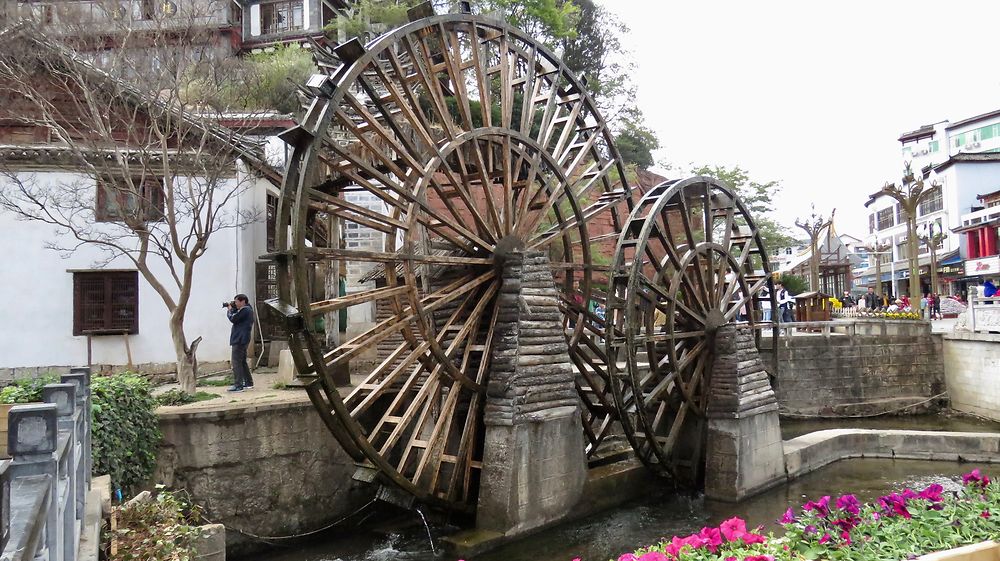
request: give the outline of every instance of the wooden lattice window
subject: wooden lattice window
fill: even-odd
[[[97,183],[95,213],[97,220],[103,222],[121,221],[127,216],[133,215],[141,210],[141,215],[136,217],[142,220],[154,221],[163,219],[165,205],[163,183],[161,178],[150,176],[133,178],[131,182],[126,181],[123,177],[100,179]]]
[[[73,335],[102,334],[138,333],[138,275],[136,271],[116,271],[112,272],[99,271],[74,273]]]

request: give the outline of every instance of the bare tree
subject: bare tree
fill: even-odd
[[[832,225],[836,208],[831,211],[829,218],[825,219],[815,211],[815,205],[813,205],[811,215],[805,220],[795,219],[795,225],[807,233],[810,241],[811,256],[810,257],[810,285],[812,290],[816,291],[820,291],[819,269],[820,263],[819,240],[822,233]]]
[[[0,162],[0,207],[21,218],[53,225],[61,233],[48,247],[67,255],[86,245],[101,249],[104,264],[119,257],[127,258],[162,300],[170,314],[169,326],[177,362],[177,376],[185,392],[194,392],[197,369],[197,350],[201,337],[190,340],[184,328],[198,260],[204,256],[213,234],[257,221],[256,209],[236,210],[236,200],[247,187],[250,175],[236,172],[244,163],[270,175],[256,146],[230,129],[217,125],[224,109],[207,103],[234,85],[224,77],[225,62],[220,62],[218,26],[213,24],[229,3],[203,0],[179,7],[172,2],[111,3],[105,9],[74,3],[40,19],[53,24],[42,28],[27,22],[0,33],[0,123],[15,124],[30,133],[32,143],[42,142],[68,162],[76,179],[45,185],[29,170]],[[240,117],[249,125],[256,117],[245,113]]]
[[[905,168],[904,174],[899,185],[887,183],[877,192],[873,194],[865,204],[866,208],[882,196],[887,196],[897,201],[906,221],[907,227],[907,256],[909,268],[909,296],[911,303],[919,303],[921,296],[921,291],[919,269],[918,243],[919,239],[916,221],[919,205],[932,191],[936,185],[932,179],[925,181],[924,174],[920,172],[914,172],[908,162]]]

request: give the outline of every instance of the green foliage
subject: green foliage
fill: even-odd
[[[659,142],[652,130],[636,122],[628,122],[614,139],[624,163],[633,164],[643,169],[651,168],[655,163],[652,152],[659,148]]]
[[[162,406],[174,406],[214,399],[220,397],[219,395],[206,392],[197,392],[194,394],[188,394],[180,389],[170,389],[156,396],[157,403]]]
[[[810,291],[808,282],[804,277],[792,274],[785,274],[780,277],[780,281],[786,290],[795,295]]]
[[[141,376],[133,373],[123,373],[105,377],[95,377],[92,382],[93,474],[110,474],[113,488],[120,489],[127,495],[148,481],[156,465],[156,456],[161,437],[158,420],[155,411],[157,404],[147,380]]]
[[[295,45],[274,47],[273,51],[254,54],[242,59],[228,59],[220,62],[210,71],[198,69],[198,74],[186,77],[183,95],[185,101],[192,104],[212,106],[220,110],[250,110],[295,113],[301,109],[297,94],[298,86],[304,84],[316,70],[311,53]]]
[[[197,386],[220,387],[225,387],[232,386],[234,382],[232,374],[228,374],[220,379],[202,379],[197,382]]]
[[[42,401],[42,389],[45,385],[60,382],[59,376],[54,374],[47,374],[36,378],[24,379],[16,380],[11,384],[0,390],[0,403],[7,404],[22,404]]]
[[[738,166],[732,168],[716,165],[703,165],[692,168],[691,174],[713,177],[722,181],[735,190],[757,225],[766,250],[772,255],[780,248],[795,245],[796,241],[788,232],[786,228],[769,216],[774,210],[774,202],[778,197],[782,188],[779,181],[775,180],[763,183],[753,180],[747,171]]]
[[[388,30],[400,26],[408,21],[407,10],[420,2],[419,0],[359,0],[354,3],[352,13],[330,21],[324,28],[326,32],[335,38],[340,28],[344,31],[347,39],[355,38],[364,39],[364,34],[372,30],[373,24],[380,24]]]
[[[194,549],[194,541],[199,535],[197,524],[200,518],[200,510],[196,507],[191,507],[186,500],[176,494],[168,492],[158,485],[156,497],[149,501],[132,503],[115,508],[113,515],[117,521],[117,527],[107,541],[115,540],[117,544],[116,560],[125,561],[193,561],[197,553]]]
[[[476,13],[499,12],[508,23],[527,32],[531,36],[542,41],[551,47],[555,47],[559,40],[575,37],[580,14],[580,9],[576,2],[557,0],[476,0],[474,4]]]

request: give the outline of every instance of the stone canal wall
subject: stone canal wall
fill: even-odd
[[[202,505],[207,519],[227,526],[227,548],[230,556],[244,555],[264,548],[264,543],[246,535],[281,536],[303,533],[320,528],[348,514],[371,500],[374,487],[352,480],[356,467],[323,423],[304,394],[300,399],[277,403],[253,404],[218,404],[160,408],[159,412],[163,441],[159,455],[156,479],[169,487],[186,489],[194,504]]]
[[[946,401],[939,395],[945,393],[943,352],[941,336],[932,336],[928,322],[881,321],[859,320],[854,322],[837,322],[839,332],[823,334],[800,330],[782,335],[777,341],[778,367],[775,372],[771,338],[765,336],[761,357],[772,378],[782,414],[790,416],[840,416],[867,415],[887,412],[916,413],[938,410]]]
[[[952,408],[964,412],[1000,421],[1000,335],[979,333],[953,332],[944,335],[943,351],[945,375]]]

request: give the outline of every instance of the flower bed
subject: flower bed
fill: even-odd
[[[829,496],[806,502],[799,510],[789,508],[779,522],[783,531],[763,533],[763,526],[750,531],[743,520],[733,517],[717,527],[705,527],[698,533],[683,537],[676,536],[669,540],[620,556],[617,561],[754,561],[835,560],[880,561],[915,559],[922,554],[1000,538],[1000,484],[994,484],[977,469],[963,476],[963,490],[947,494],[938,483],[919,491],[906,490],[881,497],[875,503],[863,504],[853,495],[844,495],[836,499]]]

